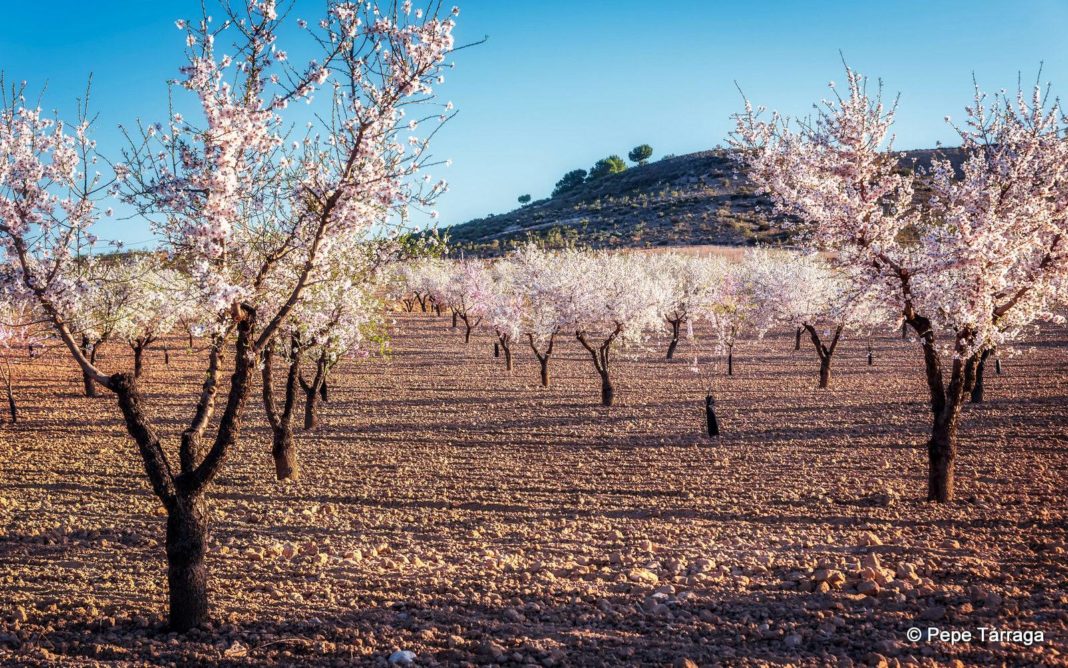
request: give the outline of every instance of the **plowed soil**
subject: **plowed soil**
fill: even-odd
[[[964,408],[954,504],[925,503],[928,412],[920,346],[890,333],[874,339],[875,365],[867,366],[865,342],[848,338],[835,357],[831,389],[816,390],[818,362],[810,344],[794,352],[792,331],[738,344],[733,378],[703,354],[697,373],[685,344],[674,361],[663,360],[664,339],[615,358],[616,407],[602,409],[592,362],[576,342],[562,337],[551,365],[552,387],[541,388],[531,351],[517,344],[512,375],[492,353],[492,337],[480,331],[467,346],[446,318],[397,313],[390,356],[345,362],[334,372],[318,430],[296,434],[304,472],[295,483],[274,481],[269,431],[254,389],[242,439],[210,492],[213,521],[209,560],[215,624],[180,638],[165,632],[164,518],[112,397],[85,398],[73,364],[61,349],[15,367],[22,421],[0,426],[0,664],[23,665],[381,665],[413,659],[416,665],[812,665],[1066,665],[1068,638],[1068,329],[1047,327],[1021,356],[1005,358],[1001,376],[987,368],[986,402]],[[168,366],[159,350],[149,353],[144,384],[172,452],[193,404],[204,358],[174,340]],[[717,440],[702,436],[704,395],[711,385],[723,434]],[[101,365],[110,371],[131,367],[130,355],[115,344],[105,348]],[[981,630],[1042,632],[1043,639],[993,642]],[[927,640],[930,627],[973,633],[972,641]],[[919,642],[906,635],[913,626],[925,633]]]

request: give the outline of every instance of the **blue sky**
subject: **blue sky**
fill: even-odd
[[[651,143],[656,157],[711,148],[723,141],[740,100],[733,83],[736,79],[754,101],[798,115],[826,93],[826,82],[842,79],[839,48],[859,71],[883,78],[889,91],[902,93],[896,144],[901,148],[930,147],[937,141],[953,144],[953,133],[942,120],[947,114],[960,118],[971,95],[972,72],[986,89],[1013,88],[1019,71],[1029,82],[1044,61],[1044,80],[1053,82],[1057,92],[1068,91],[1068,0],[1031,1],[761,2],[590,0],[456,0],[462,9],[456,33],[460,43],[490,37],[484,45],[456,54],[456,67],[440,93],[461,111],[436,140],[434,155],[454,160],[451,168],[440,173],[451,185],[439,204],[442,225],[513,208],[517,195],[547,196],[560,175],[611,153],[623,155],[637,143]],[[177,76],[184,42],[173,19],[198,16],[200,0],[141,1],[137,0],[54,1],[6,3],[0,29],[0,65],[9,80],[26,80],[34,91],[47,84],[45,107],[70,110],[92,72],[98,138],[105,153],[114,154],[122,144],[113,127],[139,117],[150,122],[165,115],[165,79]],[[111,221],[103,235],[134,243],[150,237],[138,221]],[[312,19],[323,0],[297,0],[295,14]]]

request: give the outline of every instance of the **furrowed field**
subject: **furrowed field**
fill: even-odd
[[[7,3],[0,29],[0,665],[57,666],[776,666],[1068,666],[1068,113],[1047,77],[1064,79],[1063,17],[1047,8],[926,4],[912,11],[782,2],[771,11],[679,0],[649,9],[640,3],[470,2],[472,12],[435,0],[176,0],[171,3]],[[852,68],[847,51],[876,68],[871,75]]]
[[[250,402],[246,430],[210,496],[213,527],[208,550],[215,621],[182,637],[167,633],[163,516],[110,397],[85,398],[79,372],[56,350],[19,370],[20,423],[0,427],[5,463],[0,479],[0,601],[0,663],[55,665],[374,663],[383,665],[397,650],[412,650],[420,664],[661,665],[673,664],[807,665],[1063,664],[1068,626],[1068,501],[1064,489],[1068,458],[1068,331],[1046,327],[1023,356],[1006,358],[1001,376],[988,371],[985,402],[963,408],[955,504],[925,503],[927,408],[920,347],[893,334],[874,337],[874,366],[861,339],[846,339],[837,355],[832,387],[818,390],[811,346],[795,352],[793,330],[737,343],[733,378],[704,358],[697,374],[685,345],[672,362],[663,360],[664,336],[616,361],[616,405],[603,409],[588,355],[573,339],[558,343],[551,388],[542,388],[530,350],[517,350],[512,375],[492,353],[493,337],[480,329],[465,346],[462,326],[418,311],[395,313],[391,356],[345,361],[334,371],[317,430],[296,433],[303,467],[298,481],[275,482],[269,429],[260,402]],[[204,358],[172,339],[169,367],[158,350],[149,354],[143,384],[161,425],[180,425],[199,388]],[[1042,642],[961,643],[909,642],[905,633],[911,628],[1043,630]],[[702,400],[712,383],[722,436],[706,437]],[[100,362],[116,369],[133,364],[124,345],[104,347]]]

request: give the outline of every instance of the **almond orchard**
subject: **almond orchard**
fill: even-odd
[[[261,665],[880,665],[1063,664],[1067,626],[1064,384],[1068,383],[1068,117],[1043,85],[990,95],[978,90],[957,124],[963,159],[905,166],[892,144],[897,103],[853,68],[808,119],[792,119],[743,101],[727,143],[737,175],[768,196],[790,242],[777,245],[617,250],[527,241],[491,258],[467,255],[412,222],[448,190],[430,144],[457,111],[437,94],[452,66],[459,9],[433,4],[328,2],[303,18],[273,0],[247,0],[174,22],[185,55],[171,92],[183,113],[122,126],[123,145],[98,144],[91,98],[80,100],[73,119],[45,110],[33,85],[6,86],[0,121],[0,390],[3,394],[0,563],[0,662],[30,665]],[[151,226],[157,245],[136,252],[98,240],[98,228],[117,208]],[[906,639],[906,628],[999,628],[1008,640],[988,645]]]

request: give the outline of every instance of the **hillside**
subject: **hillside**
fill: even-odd
[[[505,214],[489,216],[446,228],[453,245],[469,254],[486,255],[500,254],[531,237],[556,247],[572,241],[597,248],[680,246],[685,245],[744,245],[785,241],[780,221],[770,215],[770,199],[758,195],[724,150],[711,150],[667,158],[583,184],[564,194],[533,202]],[[902,165],[928,165],[936,150],[907,151]],[[959,161],[959,150],[946,149],[937,151]]]

